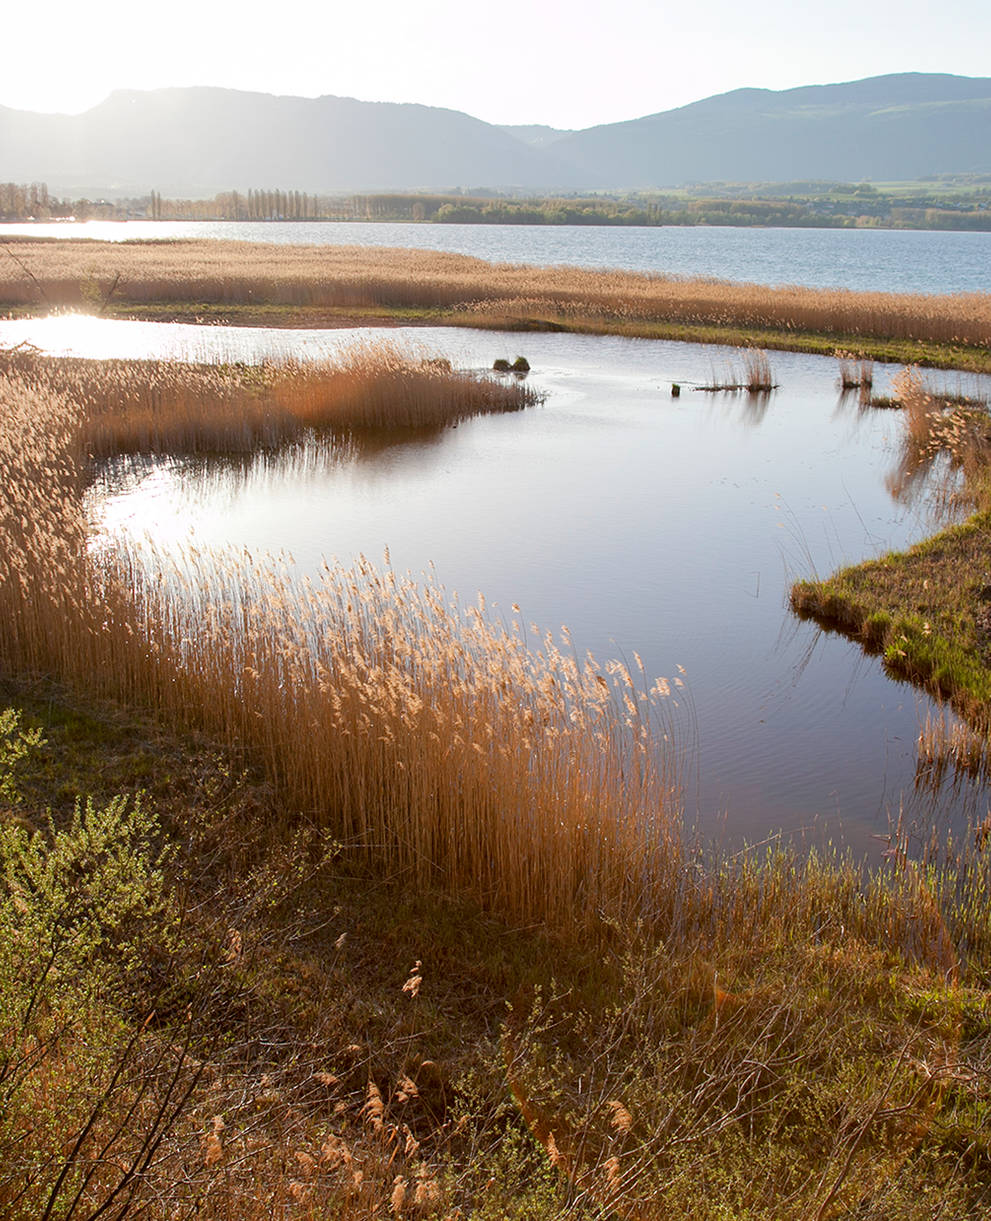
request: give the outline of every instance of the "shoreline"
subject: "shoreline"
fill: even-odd
[[[447,309],[404,307],[349,307],[345,309],[258,304],[159,302],[109,305],[97,316],[115,320],[219,326],[306,330],[448,326],[518,333],[557,332],[662,340],[730,347],[751,347],[833,357],[839,350],[856,358],[928,368],[991,374],[991,349],[904,339],[869,339],[855,334],[803,332],[672,322],[630,321],[591,316],[580,319],[551,316],[552,311],[543,311],[530,318]],[[46,317],[53,311],[29,307],[8,309],[3,317],[9,320]]]

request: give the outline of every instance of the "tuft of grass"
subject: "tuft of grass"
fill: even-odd
[[[862,397],[866,400],[870,398],[870,392],[873,385],[873,360],[859,356],[838,349],[835,354],[839,363],[839,379],[841,389],[845,391],[856,389],[862,391]]]
[[[775,388],[769,360],[766,353],[757,349],[748,349],[743,356],[745,374],[744,383],[746,390],[751,394],[766,394]]]
[[[733,368],[727,380],[721,380],[713,374],[713,381],[694,389],[710,392],[732,392],[745,391],[751,395],[767,395],[778,386],[773,379],[769,358],[765,352],[755,348],[745,348],[742,352],[742,373]]]

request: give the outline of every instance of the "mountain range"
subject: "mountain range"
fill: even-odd
[[[939,174],[991,173],[991,78],[909,73],[785,90],[739,89],[644,117],[572,132],[539,125],[498,127],[457,111],[414,104],[378,103],[332,96],[310,99],[206,87],[117,92],[81,115],[42,114],[0,107],[0,181],[44,181],[55,195],[139,195],[154,189],[168,196],[207,197],[220,191],[257,186],[320,192],[467,188],[534,192],[645,189],[714,182],[911,180]]]

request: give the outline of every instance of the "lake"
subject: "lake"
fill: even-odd
[[[770,355],[778,390],[765,397],[707,393],[696,386],[729,377],[738,358],[731,350],[678,343],[558,334],[509,335],[447,328],[398,328],[384,335],[479,370],[521,352],[533,365],[530,382],[545,395],[542,405],[522,413],[478,418],[438,434],[410,440],[383,439],[342,454],[322,446],[258,456],[245,464],[161,461],[103,480],[90,496],[94,537],[108,541],[149,532],[160,546],[235,544],[291,553],[300,574],[318,571],[321,558],[381,557],[388,546],[394,567],[419,573],[432,563],[438,580],[470,600],[481,589],[493,614],[510,617],[513,602],[541,629],[568,625],[577,651],[630,659],[639,652],[650,676],[681,677],[685,683],[671,716],[684,763],[686,813],[705,832],[755,840],[779,829],[789,834],[835,835],[862,852],[898,818],[923,830],[934,819],[957,826],[989,805],[985,788],[968,780],[933,791],[916,784],[916,741],[922,724],[940,709],[909,685],[892,681],[857,645],[793,616],[786,601],[790,582],[924,538],[937,524],[932,505],[898,503],[885,482],[896,463],[901,423],[898,412],[864,411],[838,388],[836,360],[788,353]],[[375,331],[300,331],[186,326],[65,318],[0,323],[0,345],[28,340],[53,353],[255,360],[285,354],[315,358]],[[955,391],[988,393],[990,380],[936,372],[931,380]],[[877,367],[875,390],[885,392],[894,368]]]
[[[536,226],[336,222],[94,222],[78,223],[0,224],[0,237],[18,234],[64,238],[86,237],[112,241],[177,237],[278,243],[393,246],[461,253],[494,262],[612,268],[676,276],[705,277],[764,284],[794,284],[812,287],[916,293],[987,292],[991,282],[991,232],[969,233],[866,229],[801,229],[795,228]]]

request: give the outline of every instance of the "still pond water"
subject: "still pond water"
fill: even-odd
[[[940,710],[909,686],[894,682],[858,646],[794,617],[786,603],[790,582],[917,541],[936,526],[931,504],[899,504],[885,483],[896,463],[901,422],[897,412],[863,411],[839,393],[835,360],[785,353],[770,356],[779,389],[764,398],[701,392],[692,386],[730,375],[732,351],[695,345],[561,334],[512,336],[461,329],[388,330],[386,337],[482,370],[498,356],[526,355],[544,404],[522,413],[480,418],[428,437],[370,445],[342,458],[315,446],[302,455],[260,456],[239,468],[184,461],[162,462],[98,489],[92,500],[93,531],[107,536],[150,533],[163,546],[231,544],[291,552],[301,573],[317,571],[323,557],[379,559],[388,545],[394,567],[420,572],[433,563],[437,579],[469,600],[481,589],[494,613],[510,617],[514,601],[542,629],[568,624],[577,650],[604,658],[641,656],[650,676],[683,676],[686,684],[673,715],[684,762],[686,814],[707,831],[756,840],[775,830],[837,835],[861,852],[898,817],[922,827],[987,815],[987,794],[971,781],[934,792],[916,784],[916,742],[922,723]],[[317,358],[372,332],[230,329],[63,318],[0,324],[0,345],[27,339],[53,353],[257,360],[286,353]],[[933,373],[932,383],[987,394],[988,380]],[[883,393],[893,369],[876,369],[876,391]],[[680,398],[671,398],[672,380],[684,386]]]
[[[295,244],[391,246],[462,253],[495,262],[611,268],[688,277],[697,276],[765,284],[797,284],[811,287],[918,293],[988,292],[991,287],[991,232],[958,233],[921,231],[706,227],[634,227],[467,225],[342,222],[93,222],[0,225],[0,239],[7,235],[93,238],[112,241],[177,237]]]

